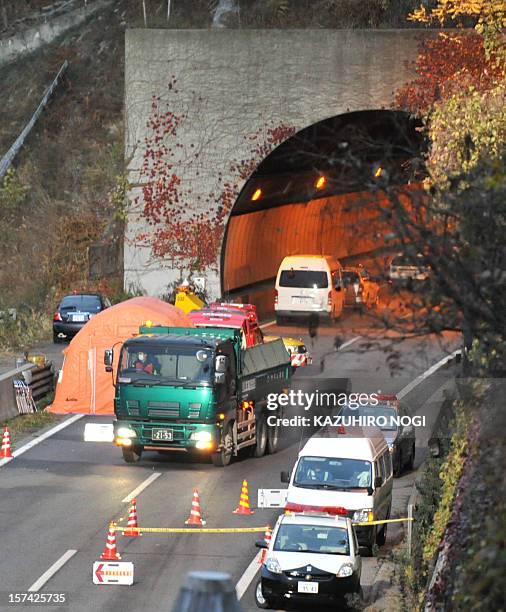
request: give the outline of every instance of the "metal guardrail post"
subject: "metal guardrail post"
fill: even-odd
[[[171,612],[242,612],[242,607],[237,599],[235,588],[228,573],[197,571],[189,573],[184,584],[181,588],[176,601]]]

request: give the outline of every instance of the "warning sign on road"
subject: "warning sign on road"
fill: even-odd
[[[130,562],[106,562],[98,561],[93,563],[93,583],[96,584],[132,585],[134,576],[134,565]]]

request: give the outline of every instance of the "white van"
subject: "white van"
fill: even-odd
[[[347,428],[346,433],[341,434],[333,433],[327,437],[312,437],[300,452],[291,476],[286,472],[281,473],[282,482],[289,482],[285,511],[300,512],[338,512],[349,517],[355,522],[367,522],[390,518],[392,499],[393,475],[391,456],[388,445],[380,432],[375,433],[376,437],[362,437],[362,429]],[[371,551],[374,544],[383,545],[386,538],[387,524],[380,526],[357,526],[356,531],[359,544]]]
[[[292,317],[305,317],[314,313],[320,318],[334,320],[341,315],[344,299],[344,292],[342,288],[342,268],[339,262],[331,256],[321,255],[295,255],[285,257],[282,262],[277,273],[275,289],[275,311],[277,323],[282,323],[285,318]]]

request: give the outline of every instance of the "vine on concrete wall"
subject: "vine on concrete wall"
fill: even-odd
[[[197,195],[193,193],[190,176],[200,174],[200,143],[183,144],[178,132],[188,118],[186,111],[177,112],[177,80],[173,75],[168,84],[169,98],[153,97],[147,125],[149,134],[144,138],[140,177],[142,196],[134,200],[150,229],[137,235],[136,240],[139,245],[150,247],[153,258],[169,260],[172,268],[193,271],[202,271],[209,268],[217,270],[219,255],[227,218],[237,197],[240,187],[248,178],[262,160],[277,146],[295,133],[295,129],[287,125],[264,125],[255,132],[244,136],[247,141],[248,153],[242,160],[230,160],[227,171],[213,178],[215,186],[208,193]]]

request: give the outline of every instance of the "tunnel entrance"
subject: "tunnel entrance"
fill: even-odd
[[[348,113],[327,119],[305,128],[280,145],[261,162],[244,186],[232,209],[226,230],[221,257],[221,274],[222,294],[226,296],[241,296],[245,301],[265,294],[267,302],[279,266],[284,256],[299,254],[329,254],[348,264],[396,248],[385,212],[389,205],[387,194],[382,187],[417,190],[424,175],[422,159],[425,142],[420,130],[421,124],[403,111],[378,110]]]

